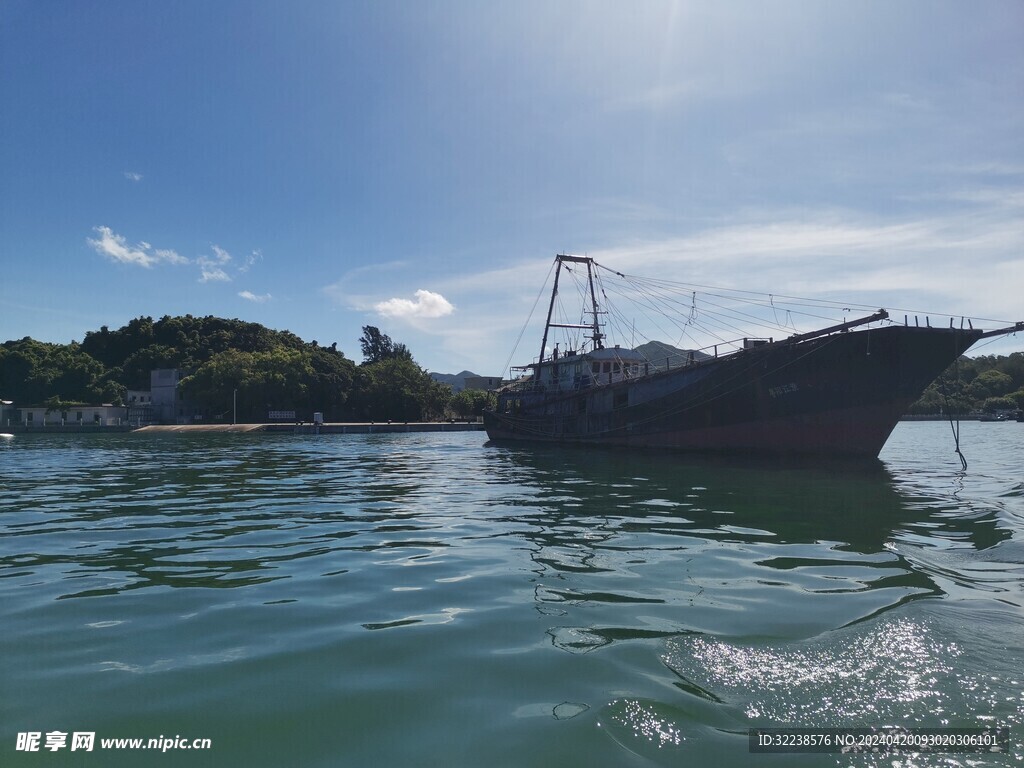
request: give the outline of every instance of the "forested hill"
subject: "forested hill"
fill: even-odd
[[[918,414],[951,413],[968,413],[974,411],[986,411],[991,412],[1024,409],[1024,353],[1016,352],[1006,356],[983,355],[975,357],[962,357],[945,371],[923,394],[921,398],[911,407],[910,412]]]
[[[326,347],[315,341],[306,342],[294,334],[235,319],[185,316],[141,317],[114,331],[106,327],[87,333],[82,342],[63,345],[40,342],[27,337],[0,345],[0,396],[21,406],[46,404],[57,407],[62,403],[123,403],[127,390],[149,390],[151,369],[180,368],[191,374],[182,384],[183,393],[215,419],[229,410],[236,389],[239,419],[262,421],[268,410],[323,411],[328,419],[414,420],[441,416],[452,406],[450,390],[434,382],[426,371],[416,364],[409,350],[372,326],[364,327],[359,343],[364,357],[361,365],[346,357],[335,342]],[[459,401],[453,413],[462,415]]]

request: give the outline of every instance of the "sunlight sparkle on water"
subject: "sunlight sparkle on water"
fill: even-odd
[[[688,638],[671,643],[663,661],[674,671],[704,687],[730,698],[746,698],[745,713],[752,719],[768,718],[776,722],[848,723],[869,719],[904,718],[910,713],[940,713],[943,708],[943,695],[935,682],[953,674],[955,660],[961,653],[956,644],[936,642],[923,623],[901,619],[884,621],[865,634],[850,627],[814,647],[744,646],[706,637]]]
[[[619,707],[615,707],[611,717],[614,723],[631,731],[637,736],[656,744],[659,748],[671,745],[679,745],[684,739],[678,726],[669,720],[660,716],[649,707],[645,706],[642,702],[634,700],[623,700]]]

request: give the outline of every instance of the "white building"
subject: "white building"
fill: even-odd
[[[502,384],[503,381],[501,377],[474,376],[464,378],[464,390],[473,390],[490,391],[498,389]]]
[[[152,393],[148,390],[127,390],[125,401],[128,406],[137,405],[141,406],[151,404],[152,402]]]
[[[49,425],[82,426],[92,425],[105,426],[121,425],[126,423],[126,410],[125,406],[73,404],[58,410],[49,409],[45,406],[25,407],[18,409],[20,413],[19,422],[26,426],[45,426]]]
[[[0,399],[0,426],[8,426],[19,421],[17,410],[13,406],[13,401]]]
[[[148,390],[128,390],[125,398],[127,410],[127,419],[131,425],[142,425],[154,423],[156,419],[152,403],[152,393]]]

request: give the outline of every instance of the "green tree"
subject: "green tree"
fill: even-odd
[[[172,346],[154,343],[133,351],[122,363],[122,381],[128,389],[146,390],[150,388],[152,370],[157,369],[184,367],[184,357],[181,351]]]
[[[237,417],[244,422],[265,421],[270,410],[294,410],[299,418],[310,419],[313,411],[323,411],[328,420],[340,420],[352,384],[354,364],[338,351],[326,348],[291,349],[279,346],[266,351],[248,352],[232,349],[215,354],[181,382],[181,388],[185,397],[197,405],[212,419],[226,419],[237,402]]]
[[[1004,358],[1001,358],[999,369],[1011,377],[1014,389],[1024,388],[1024,352],[1015,352]]]
[[[408,357],[386,359],[359,367],[351,400],[351,412],[358,418],[373,421],[418,421],[442,417],[451,397],[451,389],[433,380],[428,373]]]
[[[1012,389],[1013,382],[1010,376],[993,368],[980,373],[974,379],[967,387],[967,392],[973,399],[978,400],[1004,395]]]
[[[69,407],[75,404],[74,401],[66,401],[57,396],[51,396],[45,400],[43,404],[46,408],[46,413],[66,411]]]
[[[237,402],[239,420],[251,422],[266,420],[268,410],[290,410],[307,405],[309,364],[301,351],[278,348],[267,352],[245,352],[232,349],[216,354],[181,382],[181,391],[185,397],[198,405],[213,418],[225,418],[233,409],[233,404]]]
[[[97,402],[99,397],[104,396],[112,403],[120,396],[121,388],[107,378],[104,366],[88,354],[76,343],[62,345],[39,342],[27,337],[19,341],[7,341],[0,349],[0,395],[23,405],[37,405],[55,397],[62,401],[73,402]]]
[[[19,341],[7,341],[0,349],[0,396],[22,404],[32,404],[41,403],[50,394],[42,390],[34,391],[32,382],[37,382],[36,370],[43,358],[48,354],[46,345],[27,337]]]
[[[481,416],[485,409],[491,409],[496,406],[497,398],[494,393],[480,390],[463,390],[452,397],[449,408],[458,418],[466,419]]]
[[[180,368],[190,372],[182,382],[182,394],[205,411],[207,418],[226,418],[232,407],[232,396],[237,390],[238,416],[245,420],[265,420],[267,410],[296,410],[304,419],[321,410],[329,420],[356,418],[416,420],[442,417],[452,396],[449,389],[433,381],[425,370],[416,364],[409,349],[372,326],[366,326],[360,339],[366,362],[358,367],[336,347],[307,343],[292,333],[234,319],[186,316],[138,317],[116,331],[105,326],[87,334],[82,344],[56,345],[27,338],[0,344],[0,395],[21,404],[122,402],[126,389],[148,389],[153,368]]]
[[[310,373],[308,383],[308,403],[311,411],[323,412],[327,421],[339,421],[343,418],[355,375],[355,365],[336,349],[336,345],[329,348],[320,347],[309,351]]]
[[[1017,407],[1016,401],[1009,397],[990,397],[985,400],[981,408],[986,412],[1007,411],[1015,410]]]
[[[363,335],[359,339],[364,359],[364,364],[373,364],[384,360],[397,359],[412,360],[412,354],[404,344],[396,343],[386,334],[382,333],[379,329],[373,326],[363,326]]]
[[[200,366],[190,375],[183,378],[179,386],[184,398],[196,404],[204,410],[207,416],[216,419],[223,419],[231,413],[235,393],[239,390],[243,391],[241,416],[243,421],[249,421],[247,408],[251,407],[252,399],[245,397],[245,391],[252,377],[252,353],[238,350],[228,350],[215,356]]]

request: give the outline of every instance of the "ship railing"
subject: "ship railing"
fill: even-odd
[[[579,376],[564,377],[549,383],[540,383],[535,375],[525,375],[538,371],[542,363],[565,361],[573,355],[552,356],[540,362],[512,368],[512,381],[503,388],[509,392],[521,393],[532,392],[568,392],[608,385],[700,364],[708,360],[729,356],[776,343],[774,338],[744,336],[718,342],[678,354],[669,354],[663,357],[650,357],[645,362],[619,361],[619,371],[588,372]],[[870,317],[846,322],[814,332],[792,336],[780,343],[796,341],[836,332],[841,332],[860,325],[886,319],[888,315],[883,309]]]

